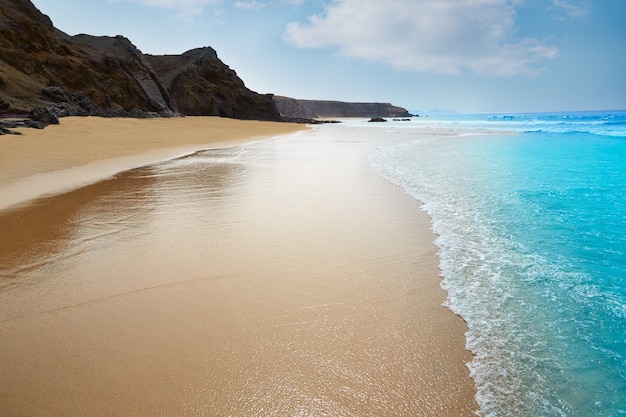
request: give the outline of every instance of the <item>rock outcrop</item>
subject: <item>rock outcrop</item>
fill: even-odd
[[[313,110],[308,108],[301,104],[301,100],[296,99],[282,96],[275,96],[274,101],[281,115],[285,117],[298,118],[305,118],[312,119],[316,118],[321,117],[318,113]]]
[[[219,60],[215,50],[208,47],[190,50],[181,55],[171,55],[159,56],[145,55],[146,59],[164,85],[170,96],[172,105],[177,112],[187,115],[216,115],[233,118],[246,119],[280,120],[280,116],[272,99],[273,95],[261,95],[251,91],[245,87],[244,83],[233,70]]]
[[[413,116],[405,109],[388,103],[355,103],[335,101],[307,100],[296,99],[287,97],[275,96],[274,101],[278,109],[282,116],[290,118],[323,118],[360,117],[364,118],[369,117],[409,117]]]
[[[128,39],[122,36],[113,37],[82,35],[70,36],[55,28],[51,20],[43,14],[28,0],[0,0],[0,133],[7,133],[7,128],[25,126],[41,128],[50,123],[58,123],[58,117],[74,115],[92,115],[110,117],[168,117],[178,115],[211,115],[242,119],[281,120],[314,123],[316,118],[348,117],[404,117],[411,116],[405,109],[386,103],[351,103],[332,101],[298,100],[253,92],[247,88],[237,74],[219,59],[215,50],[209,47],[190,50],[180,55],[145,55]]]
[[[138,117],[185,115],[216,115],[237,118],[250,118],[276,121],[281,118],[270,95],[262,95],[248,90],[235,72],[219,60],[214,50],[207,48],[190,51],[180,56],[146,56],[123,36],[101,37],[86,35],[69,36],[54,27],[52,21],[44,15],[28,0],[0,0],[0,116],[18,114],[45,124],[59,117],[71,115],[121,116]]]

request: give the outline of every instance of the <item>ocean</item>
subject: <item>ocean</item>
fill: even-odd
[[[467,322],[466,347],[475,355],[468,367],[477,387],[481,416],[626,416],[626,112],[578,112],[533,114],[465,115],[414,118],[410,121],[390,121],[377,127],[383,135],[406,137],[405,144],[381,147],[370,159],[378,172],[420,201],[431,218],[439,252],[442,285],[448,294],[447,306]],[[458,135],[432,135],[432,127],[443,133],[460,129]]]

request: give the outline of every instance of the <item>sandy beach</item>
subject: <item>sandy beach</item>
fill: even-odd
[[[165,119],[102,118],[98,117],[69,117],[62,119],[62,125],[50,125],[45,130],[25,129],[14,129],[22,136],[7,136],[0,139],[0,210],[12,205],[50,193],[56,193],[95,181],[125,170],[191,153],[197,150],[232,146],[243,141],[248,142],[304,129],[304,125],[256,121],[245,121],[216,117],[192,117]]]
[[[145,120],[73,118],[41,131],[24,131],[23,137],[0,137],[0,373],[0,415],[17,416],[473,416],[475,388],[465,364],[472,358],[465,348],[465,323],[442,305],[447,295],[440,287],[438,260],[428,217],[419,209],[419,203],[382,179],[371,167],[368,157],[381,143],[372,136],[345,139],[348,127],[320,126],[309,129],[299,125],[207,118]]]

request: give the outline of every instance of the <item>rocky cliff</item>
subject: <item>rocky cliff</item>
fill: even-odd
[[[170,96],[172,105],[179,113],[187,115],[218,115],[231,118],[248,119],[279,120],[280,116],[273,102],[272,95],[261,95],[251,91],[245,87],[244,82],[237,76],[235,72],[218,59],[216,51],[209,47],[191,50],[181,55],[173,55],[159,56],[145,55],[146,59],[164,85]]]
[[[54,122],[56,117],[72,115],[125,116],[138,117],[184,115],[215,115],[238,118],[277,120],[281,118],[270,95],[261,95],[247,89],[237,74],[221,61],[213,49],[206,48],[190,51],[180,56],[146,56],[123,36],[111,37],[98,37],[86,35],[70,36],[56,29],[50,19],[44,15],[28,0],[0,0],[0,117],[27,117],[47,123]]]
[[[366,118],[373,117],[410,117],[411,115],[405,108],[395,106],[389,103],[355,103],[335,101],[307,100],[296,99],[287,97],[275,96],[274,101],[278,109],[282,116],[290,118],[297,118],[362,117]]]

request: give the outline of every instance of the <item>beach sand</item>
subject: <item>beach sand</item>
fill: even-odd
[[[207,118],[139,121],[135,120],[63,119],[61,125],[17,138],[0,138],[0,142],[17,140],[0,180],[7,190],[18,179],[48,172],[83,172],[96,164],[106,170],[138,167],[79,188],[61,175],[66,192],[0,212],[0,414],[10,416],[320,416],[471,416],[476,409],[474,386],[465,364],[472,358],[464,347],[465,323],[442,305],[446,295],[439,285],[438,261],[428,218],[419,208],[419,203],[382,179],[372,169],[367,156],[381,144],[370,138],[341,140],[348,131],[336,126],[322,126],[284,136],[298,126]],[[233,145],[142,168],[143,163],[160,160],[202,144],[209,145],[213,141],[239,140]],[[241,139],[274,135],[273,140],[251,143]],[[155,155],[155,146],[168,152]]]
[[[199,117],[142,119],[86,117],[70,117],[62,119],[62,125],[50,125],[43,130],[27,129],[13,129],[23,135],[0,137],[0,209],[49,193],[56,193],[95,181],[124,170],[190,153],[201,149],[231,146],[239,142],[269,137],[304,129],[304,125],[257,121],[245,121],[216,117]]]

